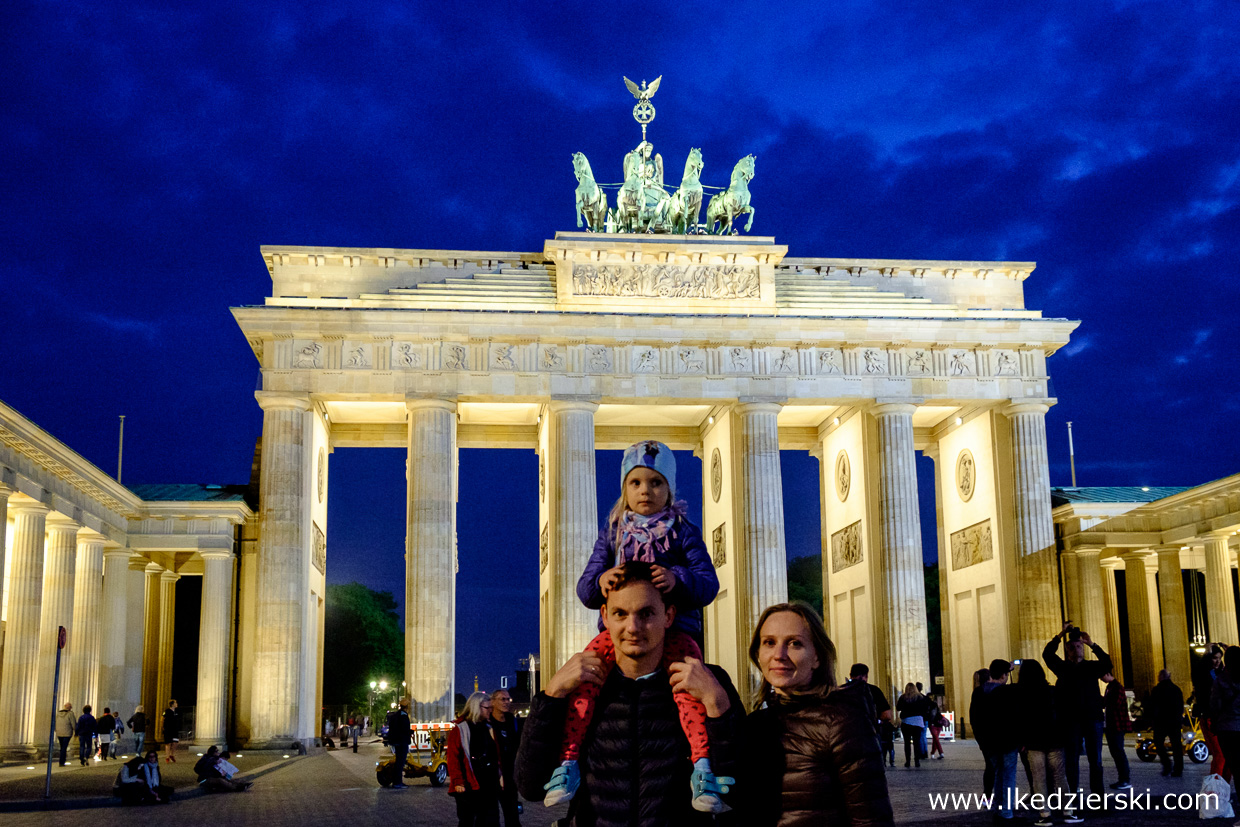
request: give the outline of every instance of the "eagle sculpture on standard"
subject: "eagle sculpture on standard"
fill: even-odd
[[[656,80],[648,85],[643,81],[640,87],[635,83],[626,77],[624,79],[626,86],[636,99],[640,102],[649,100],[657,92],[661,79],[661,74]]]

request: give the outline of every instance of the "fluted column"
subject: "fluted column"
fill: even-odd
[[[1190,678],[1190,654],[1183,580],[1179,546],[1167,546],[1158,548],[1158,592],[1165,668],[1171,672],[1174,680],[1179,683]]]
[[[57,638],[59,626],[64,626],[67,631],[66,650],[61,653],[61,687],[60,702],[66,699],[63,691],[70,653],[78,647],[78,632],[73,628],[74,578],[79,524],[54,512],[47,520],[47,535],[39,635],[39,674],[34,723],[35,743],[41,750],[47,741],[49,725],[51,720],[53,683],[56,675]],[[73,699],[76,708],[94,699]]]
[[[170,570],[164,570],[159,577],[159,634],[158,667],[156,683],[157,709],[166,708],[169,700],[174,699],[171,693],[175,624],[176,600],[176,583],[181,576]]]
[[[886,638],[885,663],[888,686],[901,688],[910,682],[927,681],[929,677],[928,636],[912,417],[916,407],[910,404],[892,403],[877,406],[873,411],[878,427],[881,558],[883,633]]]
[[[97,697],[102,704],[117,709],[126,700],[124,690],[124,675],[128,637],[128,593],[129,563],[132,552],[125,548],[109,548],[102,551],[102,578],[101,601],[99,613],[103,634],[99,636],[98,687]]]
[[[1158,585],[1156,576],[1158,564],[1156,556],[1152,553],[1147,556],[1146,565],[1147,591],[1147,608],[1151,633],[1151,649],[1155,673],[1163,667],[1164,661],[1163,643],[1161,634],[1162,624],[1159,602]]]
[[[68,644],[67,656],[69,665],[62,680],[61,699],[72,701],[77,709],[85,701],[102,707],[106,704],[99,687],[100,621],[100,607],[102,587],[104,536],[83,531],[77,538],[73,593],[72,626],[73,639]],[[114,634],[110,628],[105,627],[107,635]]]
[[[1062,628],[1055,573],[1055,543],[1050,497],[1049,465],[1046,440],[1045,417],[1048,408],[1045,404],[1020,402],[1010,405],[1006,411],[1012,430],[1013,486],[1021,645],[1021,657],[1039,658],[1042,646]]]
[[[35,705],[38,686],[39,640],[44,564],[47,507],[35,502],[9,502],[9,511],[14,517],[14,540],[10,562],[8,611],[3,658],[3,678],[0,682],[0,721],[8,722],[0,728],[0,753],[15,757],[33,754],[35,744]]]
[[[230,551],[203,550],[201,554],[204,566],[200,621],[197,693],[194,742],[198,744],[219,744],[226,742],[226,724],[228,652],[231,629],[234,559]]]
[[[1122,639],[1118,608],[1118,589],[1115,573],[1125,564],[1117,557],[1109,557],[1101,567],[1107,633],[1112,645],[1110,649],[1105,649],[1111,657],[1116,677],[1122,677],[1124,673],[1124,657],[1121,644]]]
[[[440,399],[409,399],[406,403],[408,410],[408,458],[406,563],[407,597],[405,633],[405,668],[411,701],[410,714],[414,720],[445,721],[453,719],[454,683],[457,464],[456,403]]]
[[[1122,555],[1125,566],[1125,575],[1133,688],[1140,698],[1155,684],[1156,667],[1154,657],[1152,638],[1154,631],[1151,626],[1149,609],[1150,603],[1149,583],[1146,572],[1145,554],[1129,552]]]
[[[162,704],[158,696],[160,639],[160,577],[164,568],[153,562],[144,566],[144,599],[141,696],[146,713],[150,716],[164,708],[168,699],[163,699]]]
[[[767,606],[788,601],[785,526],[777,418],[782,406],[772,402],[745,402],[735,407],[739,426],[740,504],[740,524],[735,536],[738,540],[738,566],[744,577],[744,628],[740,631],[741,640],[749,641],[760,615]]]
[[[8,501],[14,490],[0,483],[0,612],[4,604],[5,596],[5,587],[4,576],[6,560],[6,550],[8,515]],[[0,679],[2,679],[2,673],[0,673]]]
[[[250,743],[254,746],[286,741],[299,736],[304,657],[313,656],[306,652],[305,605],[309,597],[309,551],[305,516],[308,466],[310,461],[309,397],[261,391],[255,395],[264,412],[260,482],[260,535],[256,577],[256,619]]]
[[[573,654],[582,650],[597,633],[598,612],[584,607],[576,595],[576,584],[588,560],[599,531],[597,495],[594,418],[598,405],[592,401],[576,399],[555,399],[548,404],[549,428],[548,439],[549,525],[548,549],[551,582],[553,663],[544,665],[544,675],[549,676]]]
[[[1228,533],[1209,534],[1205,539],[1205,569],[1206,603],[1210,640],[1231,645],[1240,644],[1237,628],[1236,608],[1232,584],[1230,558],[1227,545]]]
[[[1094,642],[1103,648],[1108,654],[1112,654],[1112,648],[1118,648],[1111,640],[1106,610],[1104,576],[1100,561],[1100,549],[1087,549],[1080,549],[1076,554],[1079,579],[1080,607],[1079,614],[1075,614],[1070,618],[1089,634]],[[1110,571],[1105,575],[1110,578]]]

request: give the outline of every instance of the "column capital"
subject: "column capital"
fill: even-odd
[[[1100,556],[1103,550],[1101,547],[1081,547],[1074,550],[1074,552],[1079,556],[1087,556],[1089,555]]]
[[[748,397],[741,397],[735,407],[736,412],[743,415],[753,413],[769,413],[778,414],[783,408],[783,400],[779,400]]]
[[[135,555],[131,550],[123,546],[117,547],[113,547],[105,546],[103,554],[105,560],[110,559],[122,559],[127,561]]]
[[[157,575],[164,571],[164,567],[154,562],[149,562],[144,566],[144,571],[148,574],[153,575]]]
[[[203,560],[214,559],[232,559],[234,555],[231,550],[225,549],[207,548],[205,549],[199,549],[199,555]]]
[[[15,515],[20,514],[42,514],[46,515],[51,513],[51,508],[41,502],[32,500],[21,499],[9,501],[8,508],[10,513]]]
[[[47,517],[47,528],[48,532],[68,533],[76,535],[83,528],[80,524],[69,517],[58,512],[53,512]]]
[[[881,401],[881,400],[871,408],[871,412],[875,417],[892,416],[906,416],[911,417],[916,411],[917,405],[911,402],[905,401]]]
[[[160,575],[161,582],[166,583],[173,583],[180,579],[180,575],[177,573],[169,569],[164,569]]]
[[[83,527],[79,532],[77,536],[77,541],[79,546],[88,545],[97,545],[104,546],[107,542],[107,538],[100,533],[88,528]]]
[[[1013,400],[1001,409],[1002,413],[1009,417],[1023,414],[1040,415],[1045,415],[1049,410],[1049,406],[1045,400]]]
[[[416,410],[431,409],[444,410],[450,412],[455,412],[458,406],[454,400],[437,397],[426,397],[406,396],[405,405],[408,412],[412,412]]]
[[[923,455],[931,459],[936,462],[940,461],[941,449],[939,442],[933,442],[926,446],[922,451]]]
[[[597,400],[591,397],[553,397],[547,403],[549,413],[556,413],[564,411],[580,411],[594,413],[600,408]]]
[[[1217,541],[1221,540],[1225,542],[1229,538],[1236,533],[1235,529],[1227,528],[1229,529],[1217,529],[1205,532],[1202,535],[1204,539],[1208,540],[1212,539]]]
[[[0,503],[7,501],[10,495],[14,493],[14,489],[7,485],[0,483]]]
[[[312,407],[309,395],[288,392],[272,391],[255,391],[255,397],[259,405],[264,411],[273,410],[282,410],[307,411]]]

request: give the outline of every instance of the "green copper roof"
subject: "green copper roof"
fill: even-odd
[[[1057,487],[1051,489],[1052,505],[1057,507],[1068,503],[1140,503],[1151,502],[1180,493],[1189,487],[1149,486],[1102,486],[1100,487]]]
[[[218,502],[244,502],[247,489],[247,485],[158,484],[127,485],[134,494],[146,501]]]

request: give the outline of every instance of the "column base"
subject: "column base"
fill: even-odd
[[[249,740],[242,749],[247,752],[253,752],[258,751],[285,754],[292,756],[302,754],[312,754],[323,751],[321,739],[313,738],[280,737],[262,740]],[[300,749],[293,744],[301,745]]]
[[[11,746],[9,747],[0,748],[0,762],[33,762],[41,760],[46,760],[47,754],[46,750],[31,746]]]

